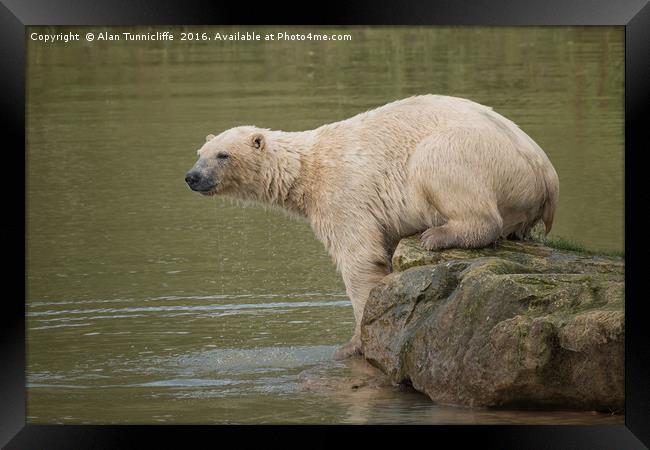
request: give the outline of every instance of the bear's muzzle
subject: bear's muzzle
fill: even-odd
[[[200,171],[193,169],[186,174],[185,181],[190,188],[194,191],[199,192],[208,192],[214,189],[218,185],[214,181],[202,175]]]

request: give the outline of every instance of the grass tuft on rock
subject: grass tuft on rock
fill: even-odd
[[[582,244],[574,240],[560,236],[556,236],[551,238],[544,236],[544,228],[540,221],[531,231],[531,236],[533,240],[546,246],[554,249],[570,251],[591,255],[599,255],[613,257],[620,257],[624,258],[626,252],[617,250],[609,251],[588,249]]]
[[[547,238],[546,237],[535,239],[539,242],[548,247],[560,250],[572,251],[574,252],[592,255],[600,255],[614,257],[624,257],[624,251],[612,250],[614,251],[608,251],[588,249],[583,245],[573,240],[558,236],[559,237]]]

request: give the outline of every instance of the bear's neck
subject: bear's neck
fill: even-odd
[[[272,131],[268,136],[268,165],[263,168],[263,190],[260,194],[259,200],[264,203],[279,207],[304,217],[308,216],[310,192],[307,173],[309,169],[316,134],[311,130],[302,132],[294,132]]]

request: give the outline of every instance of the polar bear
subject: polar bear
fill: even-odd
[[[222,195],[277,206],[307,219],[317,237],[325,246],[341,274],[352,303],[356,324],[352,340],[335,351],[334,358],[344,358],[360,353],[360,325],[366,300],[372,287],[391,270],[391,257],[397,242],[403,237],[421,232],[422,245],[431,250],[454,247],[473,248],[486,246],[501,238],[524,239],[539,220],[543,221],[547,234],[551,228],[559,191],[559,181],[555,169],[542,149],[514,123],[487,107],[469,100],[447,96],[423,95],[396,101],[347,119],[311,130],[296,132],[277,131],[249,126],[240,126],[225,131],[217,136],[209,135],[198,153],[199,159],[184,178],[191,189],[205,195]]]

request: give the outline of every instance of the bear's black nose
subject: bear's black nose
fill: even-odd
[[[200,174],[196,171],[191,171],[186,174],[185,180],[186,182],[190,188],[194,188],[199,182],[201,177],[200,178]]]

